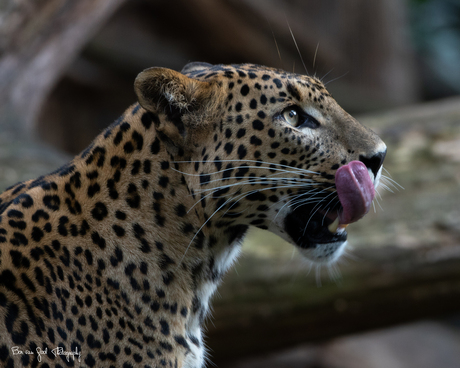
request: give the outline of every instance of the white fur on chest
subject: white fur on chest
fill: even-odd
[[[191,350],[186,356],[184,361],[183,368],[200,368],[204,367],[206,352],[203,345],[202,337],[202,333],[199,315],[198,314],[191,317],[188,322],[186,328],[188,337],[192,336],[198,339],[199,343],[199,347],[192,343],[189,344]],[[225,273],[231,266],[237,258],[240,252],[240,241],[227,247],[221,252],[215,256],[215,263],[216,271],[220,274]],[[218,283],[207,280],[201,283],[198,287],[196,294],[200,300],[206,315],[209,311],[209,303],[212,296],[217,289]]]
[[[190,350],[187,354],[184,360],[182,368],[200,368],[204,367],[205,355],[205,351],[203,347],[201,332],[201,328],[197,330],[192,332],[192,335],[199,339],[200,345],[199,347],[192,343],[189,343]]]

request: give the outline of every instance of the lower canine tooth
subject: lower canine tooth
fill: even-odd
[[[339,225],[339,218],[337,217],[334,222],[329,225],[328,228],[329,232],[334,233],[336,232]]]

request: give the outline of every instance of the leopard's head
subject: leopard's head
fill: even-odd
[[[329,262],[338,258],[347,242],[346,226],[360,219],[369,211],[380,176],[387,147],[376,134],[362,125],[342,109],[318,79],[258,65],[213,65],[202,63],[190,63],[180,73],[161,68],[152,68],[141,73],[136,80],[136,92],[142,106],[158,116],[156,127],[159,135],[167,146],[177,171],[182,173],[194,198],[194,208],[202,210],[203,228],[199,231],[219,233],[230,227],[254,226],[271,231],[299,248],[308,259],[318,262]]]

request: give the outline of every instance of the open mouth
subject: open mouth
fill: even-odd
[[[367,168],[361,161],[353,161],[337,169],[335,177],[335,184],[340,205],[331,211],[326,212],[321,210],[316,206],[303,206],[296,209],[286,216],[284,226],[286,231],[297,245],[302,248],[312,248],[322,244],[344,242],[347,238],[347,233],[345,229],[349,224],[357,221],[368,213],[375,194],[375,189]]]
[[[296,245],[302,248],[311,248],[315,247],[319,244],[333,243],[338,242],[343,242],[347,240],[347,233],[344,226],[339,228],[338,220],[339,218],[337,214],[335,219],[318,211],[313,210],[310,208],[300,207],[289,214],[285,219],[285,230],[294,241]]]

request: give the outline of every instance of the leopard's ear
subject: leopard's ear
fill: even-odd
[[[169,69],[156,67],[143,70],[137,77],[135,81],[135,91],[141,106],[150,111],[157,112],[176,110],[180,112],[192,112],[208,100],[212,93],[212,88],[210,83],[192,79],[178,72]]]
[[[138,75],[135,81],[135,91],[141,106],[147,110],[158,114],[162,114],[166,115],[165,119],[161,119],[157,125],[156,128],[159,133],[160,138],[164,140],[171,153],[177,152],[180,148],[184,149],[189,146],[188,141],[192,140],[193,130],[201,124],[204,124],[202,116],[210,116],[209,110],[215,109],[213,101],[214,99],[213,84],[192,79],[178,72],[164,68],[151,68],[145,70]]]
[[[213,67],[213,65],[205,62],[191,62],[187,64],[186,64],[181,71],[182,74],[188,74],[202,72],[206,71]]]

